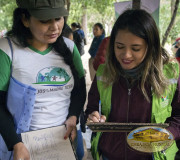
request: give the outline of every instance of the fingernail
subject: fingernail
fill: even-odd
[[[105,122],[104,119],[100,119],[100,122]]]

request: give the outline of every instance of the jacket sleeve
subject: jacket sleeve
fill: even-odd
[[[174,136],[175,140],[180,139],[180,75],[178,81],[177,90],[176,90],[171,106],[172,104],[172,113],[171,117],[167,119],[167,122],[171,123],[169,124],[171,125],[167,128]]]
[[[9,151],[13,150],[13,147],[16,143],[21,142],[22,142],[21,137],[16,134],[16,132],[13,119],[12,116],[7,109],[6,104],[6,100],[7,92],[3,91],[0,91],[0,132],[6,144]]]
[[[97,86],[97,82],[96,75],[95,77],[90,88],[88,95],[88,101],[87,108],[85,112],[86,117],[94,111],[99,111],[99,103],[100,97]]]

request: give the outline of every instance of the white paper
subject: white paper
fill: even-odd
[[[21,134],[23,142],[28,149],[30,153],[31,160],[76,160],[71,144],[70,139],[64,140],[64,136],[66,131],[66,129],[64,125],[62,126],[54,127],[40,130],[27,132]]]

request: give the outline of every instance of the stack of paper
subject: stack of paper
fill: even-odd
[[[69,139],[65,140],[64,141],[64,137],[66,130],[65,126],[64,125],[62,126],[54,127],[40,130],[27,132],[21,134],[23,142],[29,151],[30,153],[31,160],[76,160],[75,155],[72,148],[71,143]]]

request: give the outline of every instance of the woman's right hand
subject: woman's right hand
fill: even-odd
[[[22,142],[18,142],[20,143],[15,144],[13,148],[14,148],[13,152],[14,150],[13,154],[14,152],[13,156],[13,160],[21,160],[19,159],[24,160],[30,160],[30,157],[29,152],[25,146]]]
[[[105,122],[106,120],[106,116],[102,115],[100,116],[99,112],[97,111],[95,111],[90,114],[88,116],[87,122]]]

